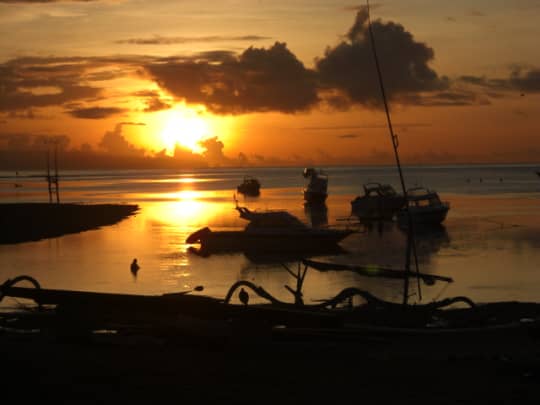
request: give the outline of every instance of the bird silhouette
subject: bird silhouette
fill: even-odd
[[[242,287],[239,293],[239,298],[242,303],[247,306],[249,301],[249,295]]]
[[[137,273],[140,268],[140,267],[137,262],[137,260],[138,259],[134,258],[131,264],[130,268],[132,273],[135,274]]]

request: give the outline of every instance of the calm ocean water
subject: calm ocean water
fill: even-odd
[[[319,258],[345,263],[403,268],[406,235],[392,222],[368,229],[356,225],[350,218],[350,200],[361,192],[363,183],[374,181],[393,184],[399,190],[398,176],[395,167],[334,167],[325,169],[329,176],[329,195],[325,210],[311,211],[304,207],[301,191],[304,185],[301,168],[260,168],[169,171],[60,172],[60,197],[63,202],[100,203],[137,203],[140,207],[138,214],[115,225],[87,232],[34,242],[0,246],[0,281],[21,274],[33,275],[46,288],[65,288],[82,290],[150,294],[187,290],[197,285],[204,285],[204,294],[223,297],[234,282],[243,278],[262,286],[277,298],[292,301],[292,297],[283,285],[294,286],[294,280],[284,269],[279,258],[249,257],[241,253],[203,257],[193,254],[184,242],[190,233],[205,226],[215,229],[241,229],[245,224],[234,209],[233,195],[237,186],[247,174],[257,177],[262,185],[260,198],[244,198],[237,196],[240,204],[253,209],[286,209],[307,223],[316,226],[352,227],[359,231],[341,242],[344,253]],[[450,202],[451,208],[443,227],[434,231],[419,233],[416,237],[421,272],[452,276],[454,283],[422,287],[422,302],[448,296],[465,295],[478,302],[498,300],[540,301],[540,177],[535,173],[540,167],[531,165],[499,166],[440,166],[404,168],[407,186],[424,186],[438,191],[442,199]],[[318,272],[312,269],[308,273],[304,286],[304,299],[308,301],[332,297],[343,288],[353,286],[365,289],[383,298],[400,301],[402,291],[401,282],[367,278],[348,272]],[[0,202],[48,201],[44,172],[0,172]],[[129,265],[135,257],[142,267],[135,279],[130,272]],[[295,269],[298,261],[290,260],[286,265]],[[419,294],[413,289],[412,301],[418,301]]]

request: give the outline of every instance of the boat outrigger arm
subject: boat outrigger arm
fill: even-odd
[[[354,272],[361,275],[369,277],[376,277],[398,279],[403,279],[407,277],[418,277],[427,285],[432,285],[437,281],[441,281],[449,283],[453,282],[452,278],[444,276],[422,273],[415,273],[382,267],[375,265],[362,266],[360,265],[351,265],[334,263],[322,262],[304,259],[303,264],[319,271],[337,271],[344,270]]]

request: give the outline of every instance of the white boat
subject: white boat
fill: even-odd
[[[303,190],[305,202],[309,204],[321,204],[325,202],[327,197],[328,177],[326,173],[321,170],[319,170],[312,168],[305,168],[303,172],[304,178],[309,179],[307,186]]]
[[[415,224],[430,225],[440,225],[445,219],[450,207],[449,203],[441,201],[438,195],[435,191],[422,187],[416,187],[407,190],[408,210],[412,220]],[[408,221],[407,209],[403,208],[397,214],[398,223],[401,225],[406,226]]]

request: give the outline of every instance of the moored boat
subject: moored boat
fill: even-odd
[[[309,179],[307,186],[303,189],[304,199],[307,204],[323,204],[326,200],[327,196],[328,178],[327,174],[323,171],[312,168],[305,168],[303,172],[304,178]]]
[[[199,243],[201,248],[215,251],[224,250],[271,251],[326,250],[330,246],[335,246],[354,231],[348,229],[320,228],[309,227],[287,211],[266,211],[262,212],[252,211],[245,207],[237,207],[241,217],[249,222],[244,230],[226,231],[213,231],[207,227],[200,229],[192,234],[186,239],[186,243],[191,244]]]
[[[410,215],[411,219],[415,224],[430,225],[440,225],[445,219],[450,207],[450,203],[441,201],[437,192],[423,187],[416,187],[411,189],[407,190],[408,207],[400,210],[397,215],[398,223],[401,225],[406,226],[408,222],[408,215]]]
[[[260,189],[261,185],[259,181],[255,178],[251,176],[244,176],[243,182],[237,187],[237,191],[245,195],[252,196],[258,196],[260,193]]]
[[[401,209],[405,204],[405,198],[397,193],[391,185],[373,182],[363,184],[364,191],[364,195],[356,197],[351,203],[351,209],[352,213],[361,219],[372,220],[391,220],[400,208]]]

